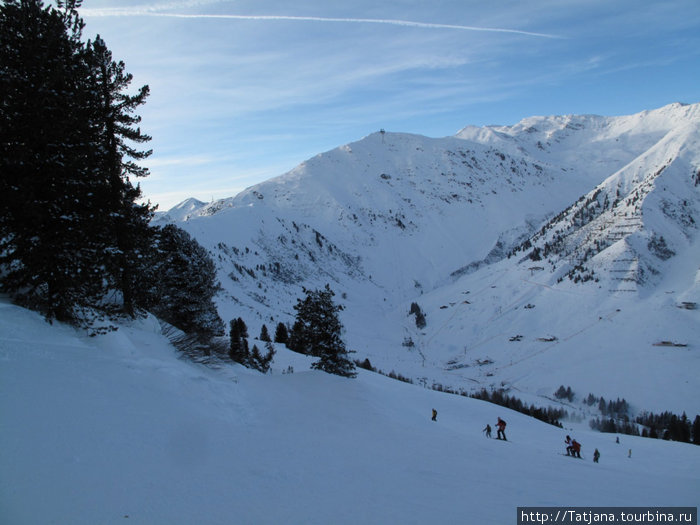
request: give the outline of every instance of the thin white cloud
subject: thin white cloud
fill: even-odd
[[[105,17],[106,16],[132,16],[147,15],[159,12],[180,9],[194,8],[223,2],[224,0],[183,0],[171,2],[161,3],[152,5],[134,6],[128,8],[118,7],[92,8],[80,8],[80,15]]]
[[[396,19],[348,18],[321,17],[309,16],[269,15],[200,14],[164,13],[165,4],[153,7],[92,9],[85,9],[80,12],[85,16],[103,17],[130,16],[147,16],[192,19],[212,19],[235,20],[272,21],[314,22],[337,23],[378,24],[431,29],[440,29],[485,32],[505,33],[552,39],[563,38],[558,35],[503,28],[471,26],[461,25],[420,22]]]

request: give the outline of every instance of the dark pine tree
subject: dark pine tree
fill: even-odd
[[[251,357],[248,346],[247,339],[247,328],[242,318],[238,317],[230,322],[230,348],[229,355],[231,359],[246,366],[249,365]]]
[[[261,331],[259,336],[259,340],[265,342],[271,342],[271,339],[266,325],[264,323],[261,328]]]
[[[260,369],[263,373],[267,373],[269,370],[272,362],[276,353],[275,349],[271,342],[266,342],[266,346],[267,352],[264,357],[261,363],[261,367]]]
[[[368,357],[364,361],[360,362],[359,361],[357,366],[358,366],[363,369],[371,371],[375,371],[375,370],[372,366],[370,361]]]
[[[130,183],[129,176],[144,176],[148,172],[134,163],[151,153],[138,151],[127,144],[144,142],[150,139],[133,126],[141,120],[132,112],[145,101],[149,89],[145,85],[134,97],[123,93],[132,80],[98,37],[85,45],[81,40],[84,24],[77,11],[82,0],[58,0],[55,7],[44,7],[42,0],[5,0],[0,7],[0,191],[0,262],[3,288],[15,301],[43,312],[47,318],[88,326],[97,318],[110,317],[119,309],[134,314],[136,275],[151,238],[148,223],[154,210],[148,205],[135,205],[141,190]],[[104,298],[116,288],[121,292],[122,304],[118,307]]]
[[[240,316],[237,320],[238,325],[240,333],[240,336],[246,340],[249,336],[247,325],[241,317]]]
[[[232,319],[230,323],[230,329],[229,333],[230,341],[229,355],[231,359],[237,362],[241,362],[241,346],[242,348],[240,333],[236,319]]]
[[[251,367],[259,370],[264,359],[262,354],[258,346],[255,343],[250,353],[250,363],[249,363]]]
[[[700,446],[700,415],[696,415],[692,425],[692,443]]]
[[[305,353],[319,357],[319,361],[313,362],[312,367],[330,373],[346,377],[356,377],[355,365],[348,357],[349,353],[341,337],[342,326],[337,313],[342,310],[342,306],[334,304],[333,300],[334,294],[328,283],[323,290],[304,290],[306,297],[299,300],[294,307],[297,312],[295,327],[299,337],[299,345]]]
[[[271,342],[267,342],[266,345],[267,352],[264,356],[256,344],[254,345],[252,350],[250,353],[246,366],[257,370],[265,374],[269,371],[275,352]]]
[[[80,41],[83,24],[76,11],[80,1],[59,2],[60,9],[44,7],[41,0],[6,0],[0,7],[0,159],[0,263],[2,267],[2,288],[18,302],[44,313],[47,318],[81,324],[82,312],[97,305],[105,293],[102,272],[96,255],[102,248],[92,236],[94,211],[90,204],[93,194],[99,187],[99,168],[94,161],[95,127],[90,115],[89,93],[92,88],[88,80]]]
[[[606,415],[607,413],[607,406],[605,401],[603,397],[601,397],[598,404],[599,411],[600,411],[602,415]]]
[[[416,302],[413,302],[410,308],[409,315],[415,315],[415,321],[417,328],[421,329],[425,328],[426,324],[427,324],[425,316],[420,307]]]
[[[558,399],[562,399],[566,397],[567,397],[566,389],[562,384],[553,395]]]
[[[203,342],[208,342],[212,337],[224,334],[224,325],[218,314],[213,300],[220,287],[216,277],[215,266],[208,252],[185,231],[173,225],[155,229],[156,244],[147,262],[149,270],[141,274],[144,281],[141,285],[144,305],[159,317],[187,333],[195,335]]]
[[[288,332],[286,325],[281,322],[279,322],[276,328],[274,342],[287,345],[289,337]]]
[[[286,345],[287,348],[293,351],[301,353],[306,353],[308,350],[304,342],[304,325],[297,319],[293,324],[291,329],[288,334],[288,339]]]
[[[140,144],[150,141],[151,137],[142,133],[137,126],[142,119],[134,113],[138,107],[144,104],[149,92],[149,86],[142,86],[134,96],[126,93],[133,79],[132,75],[125,72],[125,63],[114,61],[110,50],[98,35],[94,41],[87,43],[84,54],[94,88],[91,92],[94,98],[90,105],[94,110],[94,123],[100,139],[95,151],[99,152],[100,171],[105,189],[99,200],[101,214],[96,218],[105,221],[101,229],[107,249],[103,253],[105,257],[105,265],[113,281],[113,286],[121,292],[124,312],[133,317],[137,300],[137,275],[142,269],[143,256],[151,243],[149,224],[155,209],[148,204],[136,204],[141,195],[141,190],[131,182],[131,177],[143,177],[148,175],[148,170],[135,163],[149,157],[152,150],[142,151],[135,148],[130,144]]]

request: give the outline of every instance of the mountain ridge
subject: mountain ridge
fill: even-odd
[[[700,104],[673,105],[624,117],[576,116],[532,117],[512,126],[466,127],[453,136],[437,139],[402,133],[379,132],[313,157],[287,173],[247,189],[236,196],[201,206],[175,220],[213,254],[224,290],[217,303],[224,319],[242,316],[250,325],[293,320],[293,305],[303,289],[331,284],[345,308],[343,316],[349,346],[381,368],[393,369],[411,378],[463,388],[521,388],[524,395],[543,402],[544,389],[556,387],[522,380],[531,366],[541,366],[542,345],[554,347],[543,354],[558,355],[568,348],[601,359],[601,354],[581,350],[593,341],[609,350],[608,362],[619,366],[634,353],[604,340],[602,334],[648,348],[676,333],[689,354],[681,359],[687,369],[697,371],[697,310],[680,309],[676,305],[700,303],[700,274],[691,262],[700,260],[697,221],[700,216]],[[575,361],[557,358],[560,374],[579,389],[598,388],[597,394],[630,396],[643,407],[656,404],[641,386],[664,361],[652,354],[643,372],[626,378],[623,393],[585,375],[591,373]],[[672,388],[667,403],[685,407],[684,396],[700,393],[692,382]],[[408,312],[412,302],[418,302],[427,314],[428,327],[418,330]],[[670,325],[648,333],[635,329],[635,322],[663,318]],[[569,325],[588,334],[563,343],[559,327]],[[598,319],[624,319],[626,323],[600,330]],[[659,317],[658,311],[672,295],[674,306]],[[670,280],[675,281],[673,294],[659,288]],[[515,348],[509,339],[520,334],[524,342]],[[603,374],[614,384],[615,372]],[[628,320],[626,310],[638,312]],[[683,275],[669,275],[683,267]],[[474,302],[475,288],[482,295]]]

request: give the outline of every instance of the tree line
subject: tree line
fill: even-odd
[[[157,206],[138,202],[143,194],[136,180],[149,174],[141,164],[152,152],[141,148],[152,138],[141,131],[137,109],[144,104],[150,92],[147,85],[129,92],[133,78],[122,61],[115,60],[101,36],[83,41],[84,22],[77,11],[83,0],[58,0],[55,7],[45,6],[41,0],[4,0],[0,9],[0,243],[0,289],[16,303],[40,312],[50,321],[56,320],[91,329],[95,333],[113,328],[111,323],[118,318],[138,316],[150,311],[184,331],[198,334],[203,340],[225,332],[212,300],[219,287],[209,253],[184,231],[172,225],[159,228],[150,224]]]
[[[528,405],[518,398],[509,395],[502,389],[490,391],[484,388],[480,391],[470,395],[470,397],[490,402],[519,412],[530,416],[542,421],[561,428],[563,426],[560,420],[568,417],[568,412],[563,409],[554,408],[550,407],[544,408],[537,407],[532,404]]]
[[[627,434],[645,437],[690,443],[700,446],[700,415],[696,415],[692,423],[685,413],[679,416],[668,411],[657,414],[645,411],[636,417],[633,423],[627,418],[622,420],[611,417],[607,418],[595,418],[590,421],[590,427],[602,432]],[[638,425],[642,426],[641,433]]]
[[[303,289],[305,296],[297,300],[295,321],[291,329],[281,322],[276,327],[274,342],[286,345],[291,351],[319,358],[311,366],[315,369],[345,377],[356,377],[355,364],[348,356],[353,352],[347,349],[342,338],[343,327],[338,314],[344,308],[333,301],[334,293],[328,284],[322,289],[313,290]],[[266,325],[262,325],[258,339],[264,343],[267,350],[265,356],[256,345],[249,349],[247,324],[240,317],[230,322],[230,341],[229,358],[249,368],[254,368],[266,374],[275,353]]]

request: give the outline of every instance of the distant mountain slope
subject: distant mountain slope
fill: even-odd
[[[245,190],[235,197],[171,213],[162,220],[176,221],[213,252],[224,289],[218,304],[224,320],[242,315],[251,326],[291,321],[302,287],[315,288],[329,282],[346,308],[343,315],[349,346],[381,368],[394,369],[426,383],[437,382],[461,389],[509,387],[542,402],[565,380],[582,395],[628,396],[642,408],[666,404],[699,411],[700,387],[694,378],[700,370],[700,312],[699,263],[700,179],[700,104],[671,106],[624,117],[574,116],[528,118],[513,126],[466,127],[453,137],[435,139],[414,135],[380,132],[314,157],[288,173]],[[673,376],[661,397],[646,387],[660,370]],[[408,312],[414,301],[425,311],[428,325],[420,330]],[[687,346],[659,347],[654,344],[670,340]]]
[[[163,222],[179,222],[187,220],[199,210],[207,204],[194,198],[189,198],[175,206],[166,212],[157,212],[157,220]]]
[[[680,125],[644,152],[542,227],[528,242],[529,258],[533,260],[547,259],[552,264],[565,258],[573,265],[567,277],[584,280],[592,278],[597,268],[599,277],[626,282],[633,286],[644,283],[663,273],[662,263],[674,256],[678,250],[685,250],[694,238],[698,227],[694,219],[700,215],[697,191],[700,181],[698,169],[700,158],[697,148],[687,146],[700,143],[700,130],[697,125]],[[632,263],[620,268],[620,262]],[[611,285],[616,291],[622,288]]]

